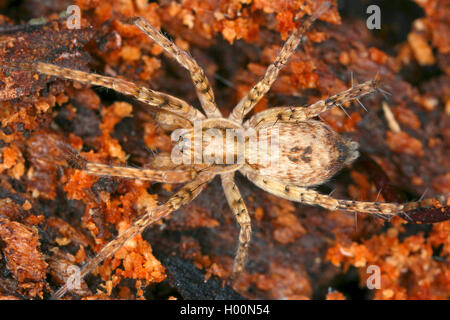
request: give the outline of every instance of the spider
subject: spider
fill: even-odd
[[[177,166],[170,159],[164,158],[159,159],[160,166],[150,169],[115,166],[88,162],[75,153],[71,162],[73,166],[90,174],[139,179],[167,183],[186,183],[163,204],[147,210],[126,230],[100,250],[97,255],[83,266],[79,275],[81,279],[107,258],[123,246],[125,242],[141,232],[148,226],[195,199],[215,176],[219,174],[227,201],[240,228],[238,245],[229,282],[235,280],[243,270],[252,232],[250,216],[234,178],[235,171],[239,171],[257,186],[266,191],[282,198],[310,205],[318,205],[327,209],[366,213],[388,218],[431,205],[430,199],[402,204],[340,200],[320,193],[311,188],[328,180],[343,167],[352,163],[358,156],[358,143],[343,138],[322,122],[315,120],[321,113],[354,100],[360,103],[359,98],[379,90],[378,78],[353,86],[349,89],[308,106],[274,107],[258,113],[244,122],[245,117],[268,91],[276,79],[278,74],[302,40],[303,36],[312,23],[328,9],[329,4],[325,3],[315,12],[287,39],[275,60],[268,68],[263,78],[235,106],[228,118],[224,118],[216,105],[213,91],[203,70],[189,54],[182,50],[144,19],[140,17],[129,20],[189,71],[202,107],[204,114],[179,98],[149,89],[121,79],[65,68],[42,62],[27,64],[29,71],[109,88],[162,110],[169,111],[157,119],[162,123],[185,127],[183,141],[192,140],[194,135],[194,124],[201,121],[202,127],[223,131],[228,129],[235,130],[265,132],[270,136],[277,134],[279,141],[279,152],[276,165],[269,167],[258,158],[256,162],[248,161],[251,154],[248,141],[244,141],[244,162],[231,164],[205,163]],[[66,293],[70,286],[67,282],[52,296],[59,299]],[[234,146],[224,151],[233,158],[239,155],[239,149]],[[178,141],[178,146],[183,150],[182,142]]]

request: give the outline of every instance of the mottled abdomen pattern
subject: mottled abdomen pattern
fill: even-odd
[[[257,163],[252,163],[248,161],[247,165],[259,171],[263,176],[283,182],[303,186],[319,185],[330,178],[345,165],[349,164],[358,157],[358,144],[342,137],[325,124],[318,121],[308,120],[310,121],[300,121],[296,123],[288,122],[279,122],[271,126],[268,126],[262,130],[267,130],[267,134],[259,135],[259,144],[265,145],[263,139],[268,139],[268,143],[274,142],[273,136],[278,134],[278,153],[268,152],[266,156],[270,157],[270,161],[264,163],[260,157]]]

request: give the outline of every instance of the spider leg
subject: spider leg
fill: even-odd
[[[279,73],[302,40],[304,34],[314,21],[318,18],[329,8],[330,4],[325,2],[303,23],[301,27],[293,32],[293,33],[284,44],[281,50],[273,63],[268,68],[264,76],[240,101],[233,110],[228,119],[234,120],[237,122],[241,123],[246,114],[251,111],[254,107],[269,90]]]
[[[159,126],[163,129],[169,131],[173,131],[180,128],[190,128],[193,126],[191,122],[184,118],[172,113],[167,112],[162,110],[158,112],[154,115],[154,119]]]
[[[116,238],[108,243],[99,251],[95,257],[90,260],[81,268],[79,276],[81,279],[88,274],[102,262],[113,254],[125,244],[130,239],[142,232],[153,223],[167,216],[172,212],[187,204],[197,197],[207,184],[214,176],[210,174],[201,174],[194,180],[183,187],[166,202],[165,204],[149,209],[139,218],[133,222],[131,226],[122,233]],[[69,283],[65,283],[52,297],[54,299],[60,299],[69,289]]]
[[[28,67],[33,71],[48,75],[77,81],[83,83],[100,86],[112,89],[123,94],[130,95],[140,101],[150,105],[176,114],[191,121],[200,120],[205,118],[201,112],[182,100],[170,95],[139,86],[131,82],[122,79],[104,76],[100,75],[62,67],[56,65],[39,62],[35,64],[30,64]]]
[[[191,166],[189,167],[185,166],[176,168],[176,166],[171,160],[170,154],[166,153],[158,154],[152,163],[154,168],[138,168],[108,165],[99,163],[89,162],[79,154],[79,152],[66,143],[62,143],[59,141],[55,141],[50,136],[49,143],[55,143],[57,148],[62,152],[64,158],[69,166],[76,169],[82,170],[89,174],[104,176],[111,176],[134,179],[144,180],[148,180],[156,182],[169,183],[184,183],[192,180],[198,175],[199,170]],[[209,171],[210,174],[215,172]]]
[[[140,168],[136,168],[119,166],[114,166],[88,162],[83,170],[89,174],[105,176],[111,176],[143,180],[148,180],[156,182],[169,183],[183,183],[194,180],[196,172],[192,170],[164,170]]]
[[[303,107],[298,106],[294,107],[289,106],[283,107],[276,107],[265,110],[254,115],[245,125],[245,127],[262,127],[266,125],[272,125],[276,121],[293,122],[306,120],[315,117],[332,108],[353,100],[357,100],[362,97],[376,91],[378,87],[378,79],[373,79],[352,87],[344,91],[334,95],[326,99],[315,102],[309,106]]]
[[[200,101],[203,109],[209,118],[221,118],[222,116],[216,105],[214,94],[207,78],[203,70],[187,51],[182,50],[166,37],[158,30],[142,17],[137,17],[132,19],[132,21],[136,26],[161,47],[186,69],[190,72],[191,77],[193,81]]]
[[[251,235],[251,223],[250,216],[237,186],[234,181],[234,172],[221,175],[222,184],[225,195],[229,205],[240,227],[239,242],[233,265],[230,281],[235,280],[243,270],[245,265],[245,260],[246,258]]]
[[[385,203],[335,199],[328,195],[321,194],[314,190],[304,187],[285,183],[259,175],[255,170],[248,166],[244,166],[239,170],[251,181],[256,185],[266,191],[282,198],[310,205],[317,205],[330,210],[339,210],[358,213],[367,213],[388,220],[395,216],[399,216],[408,221],[427,221],[422,218],[414,220],[408,214],[419,211],[433,209],[444,210],[444,206],[448,206],[450,199],[445,196],[440,196],[436,198],[430,198],[401,204],[395,203]]]
[[[358,212],[379,215],[386,217],[391,217],[402,213],[410,204],[381,203],[375,202],[369,202],[349,200],[341,200],[325,195],[321,194],[314,190],[307,188],[285,183],[259,175],[256,171],[245,165],[240,171],[247,176],[249,180],[259,187],[268,192],[278,196],[292,201],[299,202],[310,205],[318,205],[330,210],[342,210],[350,212]]]

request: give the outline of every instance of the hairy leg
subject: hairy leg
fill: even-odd
[[[269,90],[279,73],[302,40],[302,38],[306,31],[316,19],[320,17],[330,6],[329,2],[325,2],[303,23],[301,27],[293,32],[293,33],[284,44],[281,50],[273,63],[268,68],[262,80],[261,80],[249,91],[247,95],[243,97],[233,110],[229,117],[229,119],[233,120],[239,123],[242,123],[243,119],[247,113],[251,111],[254,107]]]
[[[161,128],[168,131],[173,131],[180,128],[192,128],[193,124],[191,122],[184,118],[172,113],[167,112],[162,110],[163,111],[159,111],[154,115],[154,119]]]
[[[114,166],[88,162],[83,170],[84,171],[90,174],[105,176],[111,176],[143,180],[147,180],[165,183],[183,183],[191,181],[195,178],[196,174],[195,170],[165,170],[151,169]]]
[[[154,41],[159,45],[179,63],[190,72],[191,77],[193,81],[200,101],[205,112],[209,118],[220,118],[222,116],[216,105],[213,91],[203,70],[198,64],[190,55],[187,51],[182,50],[166,37],[158,30],[142,17],[137,17],[132,19],[133,23]]]
[[[109,77],[100,75],[62,67],[56,65],[39,62],[34,64],[23,65],[30,71],[35,71],[44,74],[77,81],[83,83],[100,86],[112,89],[123,94],[130,95],[140,101],[150,105],[176,114],[191,121],[200,120],[205,118],[201,112],[182,100],[167,94],[156,91],[143,87],[138,86],[131,82],[117,78]]]
[[[221,175],[222,184],[225,195],[229,205],[240,227],[239,242],[233,265],[230,281],[235,280],[243,270],[245,265],[245,260],[246,258],[251,235],[251,223],[250,216],[237,186],[234,181],[234,172]]]
[[[309,106],[303,107],[290,107],[288,106],[271,108],[258,113],[249,120],[245,125],[245,127],[251,127],[260,128],[266,125],[272,125],[278,121],[290,122],[303,121],[315,117],[324,112],[336,106],[341,106],[345,103],[353,100],[357,100],[362,97],[376,91],[378,87],[378,80],[374,79],[352,87],[344,91],[334,95],[324,100],[320,100]]]
[[[369,202],[350,200],[345,200],[335,199],[330,196],[321,194],[314,190],[307,188],[280,182],[260,175],[255,170],[245,165],[240,171],[247,176],[249,180],[262,189],[273,194],[286,199],[310,205],[318,205],[329,210],[341,210],[349,212],[357,212],[377,215],[381,217],[388,218],[401,215],[417,209],[427,208],[432,205],[436,205],[436,199],[426,199],[414,202],[404,203],[406,204]],[[444,198],[439,205],[444,206]]]
[[[113,254],[125,244],[125,242],[142,232],[153,223],[167,216],[172,212],[187,204],[197,197],[207,184],[214,176],[210,174],[200,174],[195,180],[185,185],[164,204],[148,210],[127,229],[116,238],[108,243],[99,251],[95,257],[90,260],[81,268],[79,276],[81,279],[88,274],[102,262]],[[52,299],[60,299],[70,288],[70,283],[66,283],[53,295]]]

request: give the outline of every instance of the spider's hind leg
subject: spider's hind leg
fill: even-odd
[[[336,199],[328,195],[324,195],[312,189],[282,182],[262,176],[259,173],[245,165],[240,171],[251,181],[260,188],[268,192],[285,199],[310,205],[317,205],[332,211],[339,210],[350,212],[371,214],[388,220],[395,216],[399,216],[410,221],[426,221],[426,217],[414,220],[409,215],[418,211],[425,211],[430,209],[441,210],[444,216],[446,211],[448,212],[448,204],[450,200],[449,196],[441,196],[437,198],[425,199],[417,201],[400,204],[401,203],[390,203],[348,200]]]
[[[165,203],[157,207],[146,209],[143,215],[133,222],[131,226],[125,230],[101,249],[94,258],[90,259],[81,269],[79,274],[80,280],[88,274],[102,262],[113,254],[124,245],[127,241],[143,231],[153,223],[167,216],[172,212],[189,203],[198,196],[202,190],[206,187],[206,184],[215,176],[208,173],[198,175],[195,179],[184,186],[177,192]],[[60,299],[70,288],[70,283],[68,282],[58,290],[52,297],[54,299]]]

